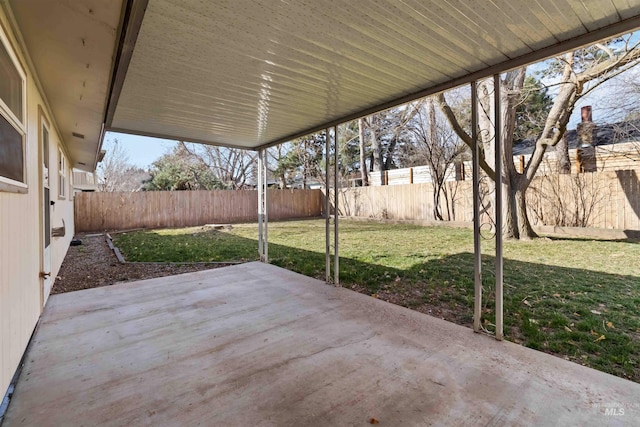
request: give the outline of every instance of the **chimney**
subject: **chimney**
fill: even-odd
[[[592,122],[592,107],[590,106],[585,106],[581,108],[581,114],[582,122]]]
[[[585,106],[581,108],[581,114],[582,122],[577,125],[578,148],[588,148],[593,146],[595,129],[595,125],[592,121],[592,106]]]
[[[577,133],[578,143],[576,155],[577,167],[578,173],[585,172],[592,172],[596,170],[596,163],[594,143],[595,141],[595,129],[596,127],[592,120],[592,106],[585,106],[581,108],[581,114],[582,122],[577,125]]]

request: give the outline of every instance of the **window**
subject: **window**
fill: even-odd
[[[15,129],[12,125],[4,116],[0,115],[0,175],[4,178],[24,184],[24,150],[23,137],[21,133]]]
[[[69,200],[73,200],[75,196],[74,187],[73,189],[74,177],[73,170],[71,170],[69,174]]]
[[[64,198],[66,196],[67,188],[67,170],[66,159],[62,150],[59,147],[59,154],[58,173],[59,177],[58,184],[58,194],[60,198]]]
[[[24,80],[15,62],[4,45],[3,42],[0,46],[0,97],[8,109],[14,114],[18,121],[22,123],[23,119],[23,90]]]
[[[8,46],[10,45],[4,35],[0,30],[0,191],[26,192],[26,170],[25,137],[23,118],[24,114],[24,94],[25,76]]]

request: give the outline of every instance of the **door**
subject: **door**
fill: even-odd
[[[41,116],[40,138],[41,142],[42,158],[41,170],[42,182],[42,224],[43,235],[42,238],[42,256],[40,276],[42,281],[41,293],[42,297],[41,302],[43,307],[50,293],[53,281],[51,275],[51,209],[50,184],[50,170],[49,165],[50,161],[49,144],[49,129],[44,116]]]

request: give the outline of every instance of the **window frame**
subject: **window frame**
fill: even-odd
[[[19,120],[12,110],[8,106],[2,98],[0,98],[0,115],[20,134],[22,145],[22,158],[23,164],[22,171],[23,177],[22,181],[13,180],[4,176],[0,175],[0,191],[19,193],[28,193],[28,168],[27,159],[28,161],[26,138],[26,85],[27,81],[25,72],[4,30],[4,27],[0,26],[0,42],[8,54],[12,64],[22,79],[21,90],[21,105],[22,109],[21,114],[23,119]]]
[[[73,186],[74,184],[73,168],[69,168],[68,181],[68,200],[73,201],[75,197],[74,188]]]
[[[67,160],[62,147],[58,146],[58,199],[62,200],[66,199],[67,195],[68,174],[67,171],[68,167],[67,164]]]

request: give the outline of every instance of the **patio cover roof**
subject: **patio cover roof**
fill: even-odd
[[[74,14],[65,0],[9,0],[63,135],[72,151],[97,154],[101,141],[96,136],[104,123],[106,130],[253,149],[262,148],[527,63],[610,36],[640,28],[640,0],[491,0],[470,2],[462,0],[126,0],[123,8],[118,1],[81,0],[73,3]],[[53,76],[68,76],[78,83],[94,83],[91,111],[102,114],[80,115],[78,111],[87,98],[68,96]],[[91,70],[98,79],[80,76],[88,72],[82,52],[94,55]],[[80,125],[85,139],[76,141],[71,133]],[[45,55],[53,49],[69,53],[57,56]],[[120,21],[113,12],[121,10]],[[111,69],[104,60],[111,57]]]
[[[136,15],[141,20],[129,27],[139,31],[122,85],[114,88],[114,96],[107,119],[107,128],[112,130],[252,149],[277,143],[419,97],[612,35],[639,27],[640,2],[636,0],[499,0],[470,2],[465,0],[256,0],[212,1],[184,0],[148,0],[145,13]]]

